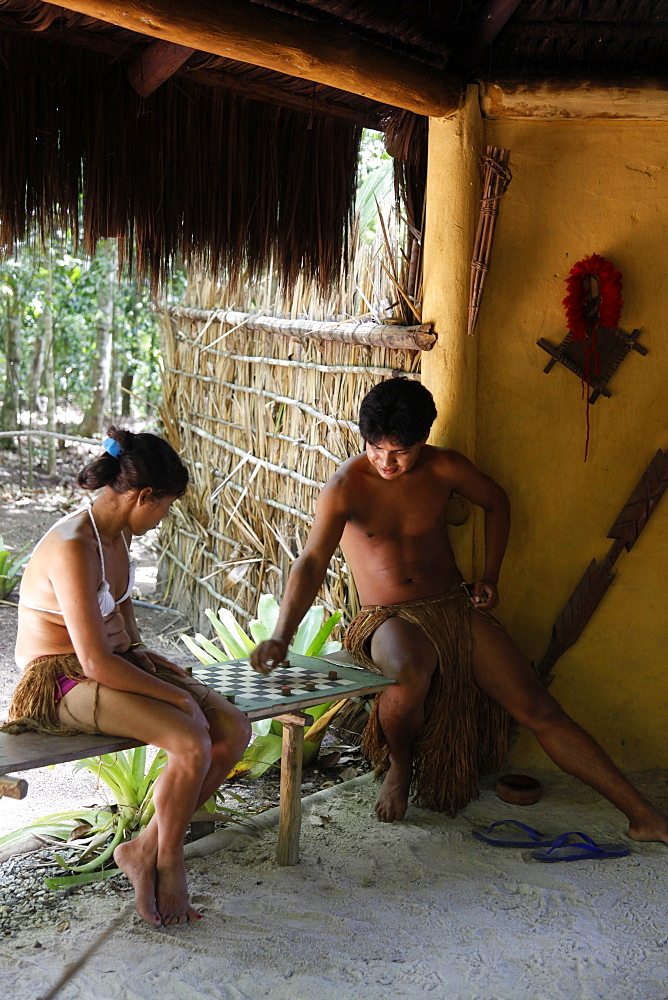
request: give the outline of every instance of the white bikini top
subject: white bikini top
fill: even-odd
[[[102,544],[92,510],[92,504],[89,503],[85,506],[77,509],[55,522],[35,546],[33,553],[52,529],[87,509],[97,541],[102,573],[102,581],[97,592],[97,598],[100,611],[103,617],[110,615],[115,609],[116,605],[121,603],[131,596],[134,584],[136,561],[130,557],[128,546],[124,534],[121,535],[128,557],[129,566],[128,577],[128,584],[125,594],[116,601],[110,591],[110,586],[105,577],[105,568]],[[29,604],[19,596],[19,603],[30,609],[57,615],[63,615],[62,611],[42,608]]]

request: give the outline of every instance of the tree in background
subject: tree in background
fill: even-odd
[[[97,310],[95,316],[96,337],[91,378],[93,391],[91,401],[80,426],[81,435],[87,437],[96,437],[102,432],[105,415],[108,409],[112,361],[112,336],[114,325],[114,294],[118,276],[118,254],[117,241],[113,239],[104,239],[98,247],[97,261],[100,265],[100,275],[97,287]]]
[[[118,273],[116,240],[102,240],[94,259],[76,252],[70,237],[61,233],[38,252],[29,246],[19,247],[12,257],[0,261],[0,430],[34,429],[65,430],[86,436],[96,436],[114,419],[152,416],[160,396],[160,346],[156,311],[147,286]],[[185,281],[179,273],[171,288],[163,290],[163,298],[174,299],[181,293]],[[51,470],[55,464],[55,438],[43,457]],[[0,446],[15,447],[15,438],[0,438]]]
[[[21,306],[22,279],[26,275],[11,261],[0,277],[0,288],[1,300],[4,306],[4,321],[5,331],[3,341],[5,363],[2,407],[0,409],[0,430],[14,430],[17,426],[20,406],[22,313]],[[0,447],[6,448],[11,445],[11,438],[0,438]]]

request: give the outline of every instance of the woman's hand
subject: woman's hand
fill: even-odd
[[[157,667],[167,669],[182,677],[188,676],[185,670],[177,664],[159,653],[151,650],[142,645],[129,649],[133,656],[142,667],[148,671],[155,673]]]

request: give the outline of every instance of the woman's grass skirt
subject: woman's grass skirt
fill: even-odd
[[[31,731],[64,736],[76,735],[86,732],[99,732],[97,724],[97,713],[100,685],[85,675],[75,653],[40,656],[28,663],[13,695],[8,714],[8,722],[0,726],[0,730],[13,735]],[[93,723],[94,728],[87,729],[64,725],[59,719],[57,694],[59,680],[64,678],[96,684]],[[168,668],[158,667],[153,675],[164,681],[186,690],[195,698],[205,714],[210,714],[209,706],[204,705],[208,690],[203,684],[196,687]],[[145,669],[133,656],[132,652],[118,654],[141,669]]]

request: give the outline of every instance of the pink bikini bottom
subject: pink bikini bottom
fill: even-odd
[[[80,682],[75,679],[69,678],[61,674],[56,680],[56,688],[54,694],[54,700],[56,704],[74,687]]]

